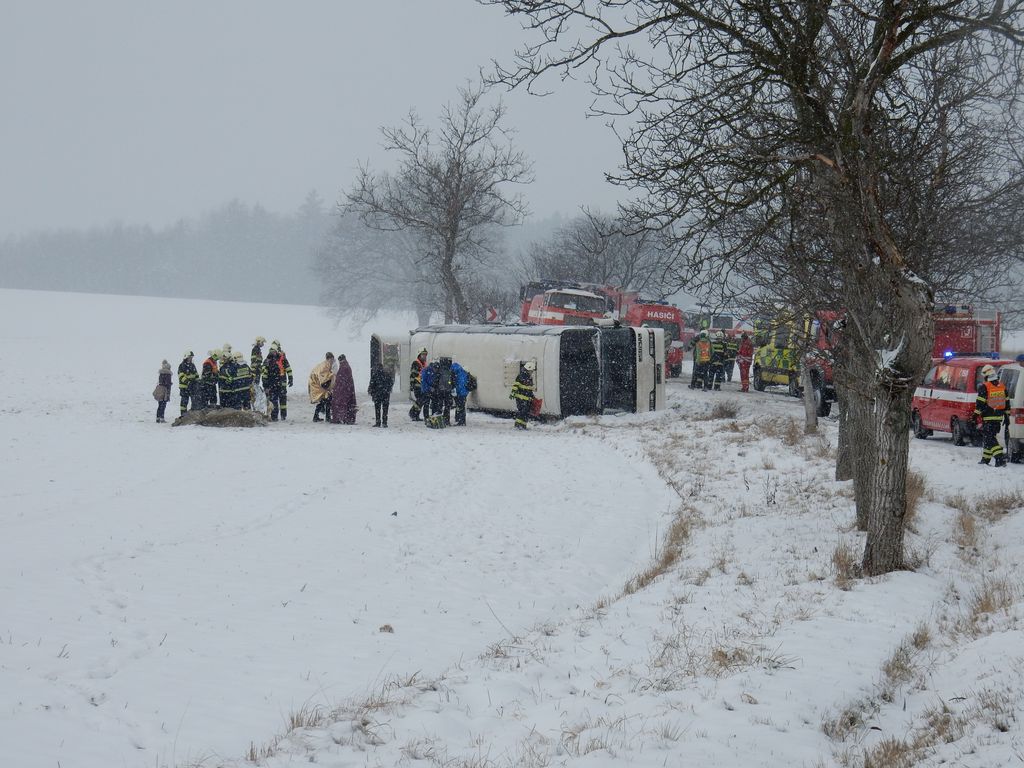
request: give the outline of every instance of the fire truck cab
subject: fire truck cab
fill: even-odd
[[[998,368],[1011,364],[1010,360],[1000,359],[996,356],[950,356],[934,364],[915,391],[912,402],[911,427],[915,437],[922,440],[937,432],[951,433],[953,444],[959,446],[980,441],[981,435],[975,424],[974,416],[978,387],[982,380],[981,370],[986,364]]]
[[[533,296],[528,307],[526,322],[531,324],[552,325],[591,325],[593,321],[612,317],[606,298],[595,293],[579,289],[567,288],[557,288],[544,291]]]
[[[684,315],[681,310],[665,301],[641,299],[637,299],[628,305],[622,318],[623,324],[633,327],[661,328],[664,332],[666,377],[679,377],[684,356],[684,345],[681,340],[682,336]]]

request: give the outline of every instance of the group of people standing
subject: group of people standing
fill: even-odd
[[[725,334],[721,329],[710,333],[705,329],[692,339],[688,346],[693,355],[693,370],[689,388],[718,391],[724,381],[732,382],[735,367],[738,362],[740,373],[741,392],[749,392],[749,374],[754,352],[753,341],[747,333],[742,333],[740,337]]]
[[[469,394],[477,388],[476,378],[462,366],[447,356],[443,356],[427,364],[428,351],[424,348],[419,351],[410,368],[410,389],[415,399],[408,415],[415,421],[423,420],[428,427],[437,428],[451,425],[451,410],[455,410],[455,426],[466,426],[466,402]]]
[[[335,357],[332,352],[327,352],[323,361],[313,368],[310,373],[308,387],[310,402],[315,405],[313,421],[334,424],[355,424],[357,409],[354,380],[351,368],[344,353]],[[368,391],[375,405],[375,427],[387,427],[390,394],[394,380],[393,374],[381,364],[373,367]]]
[[[254,342],[248,363],[242,352],[233,350],[229,343],[211,351],[198,369],[194,362],[194,353],[190,350],[186,351],[178,368],[178,383],[180,398],[180,415],[184,415],[189,409],[196,410],[219,407],[250,411],[256,401],[258,386],[266,395],[271,420],[287,420],[287,390],[294,382],[292,369],[279,341],[273,341],[265,358],[262,350],[267,341],[259,335]],[[158,384],[153,394],[157,402],[157,423],[164,423],[166,404],[170,400],[171,386],[171,372],[169,362],[164,360],[158,374]]]
[[[260,336],[255,339],[248,363],[229,343],[209,352],[200,369],[196,367],[192,350],[186,351],[178,368],[178,383],[181,400],[179,413],[216,407],[250,411],[255,407],[258,391],[265,392],[269,419],[273,421],[286,421],[288,412],[287,391],[295,383],[292,368],[278,340],[272,341],[265,358],[262,351],[267,340]],[[478,387],[476,377],[457,362],[444,356],[428,363],[428,352],[424,347],[411,364],[409,383],[414,400],[409,412],[411,418],[433,428],[450,426],[454,409],[454,426],[466,426],[467,397]],[[345,355],[327,352],[324,359],[310,371],[308,386],[310,401],[314,406],[313,421],[337,424],[355,424],[357,408],[353,373]],[[374,403],[375,427],[386,428],[394,379],[393,367],[379,362],[373,366],[367,391]],[[509,396],[516,404],[515,428],[525,429],[533,407],[535,362],[523,362]],[[157,423],[164,423],[166,406],[171,394],[171,365],[164,359],[158,374],[158,384],[153,394],[157,402]]]

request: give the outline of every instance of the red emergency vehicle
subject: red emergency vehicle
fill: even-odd
[[[606,298],[595,293],[574,288],[558,288],[544,291],[533,296],[527,308],[524,322],[532,324],[559,325],[591,325],[596,320],[612,317]]]
[[[998,358],[997,353],[990,356],[973,355],[965,356],[951,355],[935,363],[915,391],[912,402],[911,424],[915,438],[924,439],[936,432],[951,432],[953,444],[958,446],[980,441],[981,434],[975,423],[974,416],[978,387],[982,380],[981,370],[986,364],[998,368],[1014,361]]]
[[[664,329],[666,375],[679,377],[684,355],[682,339],[685,315],[681,310],[665,301],[640,298],[638,292],[624,290],[614,286],[575,281],[534,280],[521,288],[521,321],[528,324],[579,325],[606,318],[613,318],[630,327],[654,327]]]
[[[663,328],[666,350],[665,356],[667,375],[671,377],[679,377],[685,352],[682,337],[685,316],[681,309],[664,301],[641,299],[636,299],[633,303],[629,304],[621,318],[624,324],[633,327],[648,327]]]
[[[998,311],[977,309],[969,305],[947,305],[934,313],[935,338],[933,350],[933,358],[947,358],[956,355],[998,355],[1001,350],[1001,316]]]

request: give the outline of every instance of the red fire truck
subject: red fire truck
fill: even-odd
[[[522,301],[521,322],[532,324],[569,325],[589,324],[595,320],[613,318],[630,327],[654,327],[664,329],[666,370],[668,376],[679,376],[684,354],[682,339],[685,315],[681,310],[665,301],[640,298],[638,292],[624,290],[617,287],[586,282],[541,280],[531,282],[521,288],[520,295]]]
[[[968,305],[948,305],[937,311],[934,316],[935,336],[933,351],[933,359],[949,358],[955,355],[964,355],[973,354],[998,357],[1001,350],[1001,316],[998,311],[977,309]]]

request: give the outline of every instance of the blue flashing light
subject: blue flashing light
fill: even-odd
[[[953,357],[955,353],[951,350],[946,350],[943,354],[943,358],[947,360]]]
[[[995,359],[999,359],[1000,356],[998,352],[994,351],[990,353],[991,358],[995,360]]]
[[[1014,360],[1018,363],[1024,364],[1024,354],[1019,354]]]

